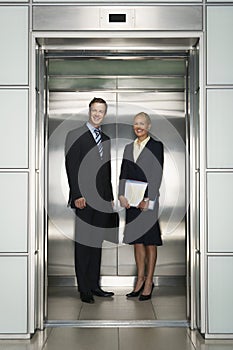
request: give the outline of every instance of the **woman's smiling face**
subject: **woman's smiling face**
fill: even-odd
[[[147,120],[144,116],[140,115],[137,115],[134,120],[134,124],[133,125],[134,131],[137,137],[142,140],[146,138],[148,136],[148,132],[150,128],[151,125],[147,122]]]

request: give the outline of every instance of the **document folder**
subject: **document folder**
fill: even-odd
[[[134,180],[126,180],[125,189],[125,196],[127,199],[131,207],[132,206],[137,207],[142,200],[143,200],[146,188],[147,188],[148,184],[147,182],[138,181]]]

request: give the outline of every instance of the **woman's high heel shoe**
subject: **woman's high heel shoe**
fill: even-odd
[[[141,287],[138,291],[133,291],[127,294],[126,295],[127,299],[128,298],[138,297],[141,292],[144,288],[145,283],[144,281]]]
[[[145,301],[151,299],[152,294],[154,287],[154,283],[152,283],[152,286],[150,294],[146,295],[141,294],[139,298],[140,301]]]

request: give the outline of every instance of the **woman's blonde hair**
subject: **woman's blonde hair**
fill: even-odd
[[[141,112],[139,113],[134,116],[134,121],[136,117],[141,116],[145,118],[147,123],[150,124],[151,124],[151,120],[150,116],[146,113],[145,112]]]

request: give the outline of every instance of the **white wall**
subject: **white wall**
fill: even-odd
[[[1,283],[0,294],[0,333],[9,334],[13,333],[22,334],[28,334],[28,259],[27,255],[28,249],[28,136],[28,98],[29,94],[28,85],[28,46],[29,30],[28,6],[0,6],[0,41],[1,45],[0,66],[0,113],[1,117],[0,140],[0,279]]]
[[[207,119],[207,234],[207,244],[206,248],[207,260],[207,333],[212,334],[233,334],[233,305],[232,301],[233,289],[232,266],[233,256],[233,154],[232,152],[233,140],[232,134],[233,126],[233,70],[232,66],[233,44],[233,5],[222,6],[207,6]]]

